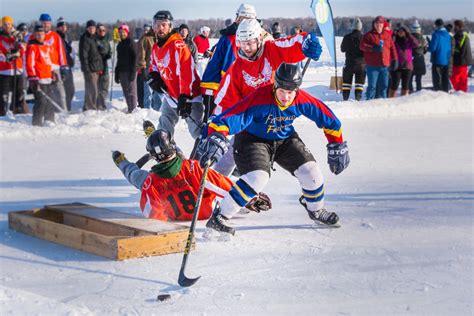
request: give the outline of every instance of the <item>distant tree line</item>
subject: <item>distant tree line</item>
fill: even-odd
[[[282,32],[289,35],[294,27],[298,27],[305,31],[316,30],[317,35],[321,35],[314,18],[307,17],[305,18],[269,18],[263,20],[263,25],[266,30],[271,32],[271,27],[275,22],[279,22]],[[187,24],[193,36],[197,34],[201,26],[205,25],[211,28],[211,32],[210,37],[219,37],[219,31],[225,27],[225,19],[216,18],[209,19],[185,20],[175,20],[173,24],[177,27],[183,23]],[[410,27],[414,20],[418,20],[419,24],[421,25],[423,34],[431,34],[434,29],[434,19],[422,19],[414,17],[408,18],[390,18],[394,29],[400,24]],[[114,23],[102,23],[110,30],[118,26],[122,23],[127,23],[134,38],[139,38],[143,33],[143,26],[147,23],[151,23],[151,20],[141,18],[128,21],[122,21],[118,20]],[[352,21],[353,17],[335,17],[334,22],[336,36],[342,36],[352,31]],[[69,34],[73,40],[78,40],[80,36],[85,30],[85,20],[83,23],[73,22],[69,22]],[[363,32],[366,32],[372,28],[372,22],[375,17],[367,16],[359,17],[363,24]],[[474,29],[474,22],[464,19],[466,32],[472,32]],[[31,31],[36,22],[32,21],[29,25]],[[445,20],[445,24],[453,23],[453,20]],[[55,26],[55,20],[52,25]],[[108,35],[111,36],[111,31]]]

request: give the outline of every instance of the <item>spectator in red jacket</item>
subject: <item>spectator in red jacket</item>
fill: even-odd
[[[377,97],[383,98],[387,98],[388,78],[389,66],[393,71],[398,68],[397,54],[391,35],[384,28],[385,23],[386,21],[384,17],[378,15],[373,22],[372,30],[368,32],[364,35],[360,44],[360,48],[363,52],[367,67],[367,76],[368,80],[367,95],[367,100],[373,99]]]

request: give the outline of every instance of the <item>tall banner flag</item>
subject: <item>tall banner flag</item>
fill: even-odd
[[[311,4],[310,6],[315,17],[319,28],[324,38],[326,43],[332,60],[337,69],[336,61],[336,57],[335,34],[332,10],[328,0],[312,0]]]

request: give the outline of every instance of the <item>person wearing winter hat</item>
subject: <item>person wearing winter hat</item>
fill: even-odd
[[[100,53],[96,31],[97,31],[96,25],[94,21],[90,20],[86,23],[86,31],[81,35],[79,43],[79,54],[82,73],[83,71],[85,86],[85,94],[84,98],[83,111],[94,110],[101,110],[98,105],[98,86],[99,78],[103,73],[104,66],[102,57]]]
[[[75,62],[75,56],[76,54],[74,49],[72,46],[72,41],[67,33],[68,31],[68,25],[66,21],[61,17],[57,21],[56,27],[56,31],[60,36],[63,42],[63,46],[65,47],[67,60],[68,68],[63,71],[63,78],[66,97],[66,104],[68,111],[71,111],[71,105],[75,92],[75,90],[72,70],[74,66]]]
[[[42,25],[45,32],[45,39],[44,44],[50,46],[49,54],[52,64],[54,75],[57,80],[53,81],[50,91],[50,97],[64,109],[67,111],[66,98],[66,94],[63,81],[67,77],[69,70],[67,59],[66,50],[60,35],[52,30],[52,17],[47,13],[40,14],[39,20]],[[33,33],[30,39],[33,40],[35,35]]]
[[[441,90],[449,93],[449,65],[452,54],[452,38],[444,26],[444,21],[440,18],[435,21],[436,30],[432,34],[428,49],[431,54],[433,89],[437,91]]]
[[[391,36],[385,28],[386,21],[383,16],[377,16],[372,23],[372,29],[363,35],[362,39],[359,46],[364,55],[365,60],[367,67],[366,67],[368,83],[366,95],[367,100],[378,98],[386,98],[387,94],[389,77],[389,69],[396,69],[398,66],[397,55],[393,41]]]
[[[179,34],[180,34],[183,39],[183,40],[187,45],[190,50],[194,60],[196,64],[197,63],[199,58],[198,55],[198,49],[196,44],[192,38],[189,28],[187,24],[181,24],[178,29]],[[202,58],[202,53],[200,57]]]
[[[134,40],[129,36],[130,30],[127,24],[123,23],[119,27],[120,42],[117,46],[117,63],[115,69],[115,82],[121,84],[122,89],[128,108],[128,113],[131,113],[138,106],[137,89],[137,48]]]
[[[199,31],[199,33],[193,38],[193,42],[196,44],[197,50],[197,57],[196,61],[198,73],[201,78],[205,70],[209,61],[211,55],[209,37],[210,32],[210,28],[206,26],[202,26]]]
[[[364,55],[359,46],[362,38],[362,21],[357,17],[353,20],[352,27],[352,32],[344,36],[340,47],[342,52],[345,53],[346,58],[345,61],[345,65],[343,69],[343,79],[342,90],[343,100],[348,100],[349,98],[352,87],[352,81],[355,76],[355,98],[358,102],[362,98],[362,94],[365,81],[366,69]]]
[[[99,73],[98,83],[98,87],[97,108],[100,110],[107,110],[106,102],[109,92],[109,78],[110,80],[109,72],[108,61],[112,56],[112,50],[109,37],[107,35],[107,29],[105,25],[99,22],[96,27],[97,40],[98,46],[98,50],[102,58],[103,66],[102,73]]]
[[[455,45],[453,55],[453,69],[451,79],[452,86],[455,91],[462,91],[467,92],[468,80],[468,66],[471,65],[472,61],[471,45],[468,33],[464,31],[464,22],[461,20],[454,20],[454,37]]]
[[[150,85],[148,84],[151,54],[153,46],[156,40],[154,30],[151,28],[141,36],[137,44],[137,63],[136,67],[138,71],[137,78],[137,90],[138,106],[142,108],[152,108],[156,111],[160,110],[162,102],[161,99],[161,95],[151,89]]]
[[[13,113],[25,113],[24,100],[25,100],[23,89],[25,83],[23,75],[23,67],[25,51],[25,46],[14,33],[14,20],[9,16],[4,16],[2,19],[2,28],[0,31],[0,110],[0,116],[4,116],[8,110],[8,106]]]
[[[415,79],[416,85],[416,91],[420,91],[422,88],[422,76],[426,74],[426,68],[424,55],[426,54],[428,48],[426,39],[422,36],[421,26],[417,20],[415,20],[410,27],[411,32],[413,37],[418,41],[419,45],[418,47],[412,49],[413,61],[413,70],[409,84],[409,90],[411,94],[415,90],[413,84],[413,79]]]

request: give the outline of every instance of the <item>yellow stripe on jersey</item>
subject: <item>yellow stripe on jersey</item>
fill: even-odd
[[[214,124],[216,123],[211,123],[210,122],[209,127],[215,130],[216,131],[220,132],[224,131],[229,132],[229,128],[225,125],[219,125],[221,126]]]
[[[342,133],[342,130],[332,130],[324,128],[323,127],[323,131],[327,134],[337,137],[341,137]]]
[[[211,89],[213,90],[217,90],[219,86],[219,83],[209,82],[201,82],[200,85],[201,88]]]

